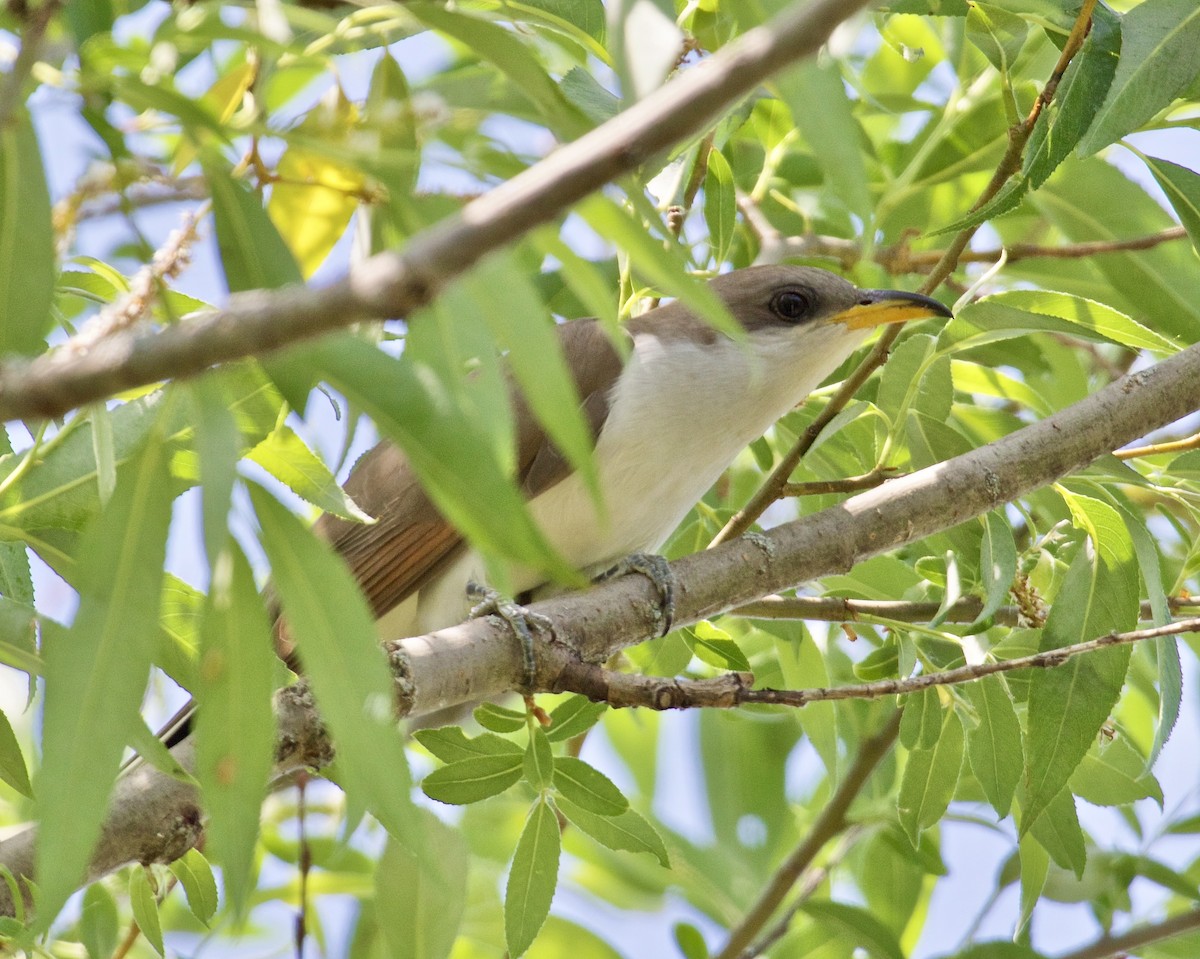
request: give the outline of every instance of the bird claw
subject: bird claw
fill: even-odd
[[[657,611],[657,620],[660,625],[659,636],[666,636],[673,628],[675,612],[675,600],[677,580],[666,559],[662,555],[642,553],[633,553],[623,558],[609,569],[602,572],[595,577],[594,582],[602,582],[625,575],[634,573],[643,575],[651,581],[659,593],[659,605]]]
[[[506,622],[519,642],[521,648],[524,688],[532,690],[536,679],[536,659],[534,645],[533,631],[552,632],[553,624],[549,618],[509,600],[497,591],[471,580],[467,585],[467,597],[475,603],[469,613],[469,619],[475,619],[490,615],[496,615]]]

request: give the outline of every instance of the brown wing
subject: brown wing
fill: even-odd
[[[427,496],[403,452],[386,440],[364,455],[355,466],[344,487],[357,504],[378,520],[374,525],[354,524],[326,513],[315,526],[344,557],[376,614],[380,618],[428,582],[465,547],[461,535],[445,521]],[[559,325],[558,330],[594,438],[598,435],[608,411],[608,392],[623,364],[597,322],[586,320]],[[569,472],[569,464],[549,441],[519,394],[514,401],[520,483],[529,498],[560,482]]]

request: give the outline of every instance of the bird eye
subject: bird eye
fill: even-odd
[[[811,297],[802,291],[791,289],[777,293],[771,302],[771,310],[781,318],[791,321],[799,320],[807,314],[811,307]]]

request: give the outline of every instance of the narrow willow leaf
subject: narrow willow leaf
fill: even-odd
[[[529,516],[523,495],[497,462],[480,452],[490,448],[487,438],[479,435],[474,425],[458,417],[447,405],[442,386],[410,364],[392,359],[359,339],[339,338],[336,343],[312,348],[325,378],[372,418],[378,427],[404,450],[438,509],[479,547],[495,555],[510,557],[547,571],[566,583],[580,581],[577,572],[554,554]]]
[[[120,918],[115,900],[101,881],[89,885],[84,892],[79,923],[80,939],[87,951],[90,959],[109,959],[117,949]]]
[[[1148,798],[1154,799],[1161,807],[1163,803],[1162,789],[1156,779],[1147,769],[1147,760],[1131,743],[1126,736],[1118,734],[1113,740],[1102,739],[1091,747],[1069,781],[1070,789],[1081,798],[1095,805],[1117,806]]]
[[[559,85],[564,97],[594,123],[598,125],[612,119],[620,111],[620,100],[598,82],[589,72],[578,66],[573,66],[563,77]]]
[[[1020,725],[1011,699],[1002,678],[996,676],[963,685],[960,689],[974,709],[978,722],[966,733],[966,750],[971,767],[987,798],[1000,818],[1007,816],[1018,784],[1023,763],[1023,756]]]
[[[236,476],[236,464],[241,455],[241,442],[234,418],[228,406],[228,398],[224,377],[211,375],[197,378],[186,385],[191,399],[196,432],[195,445],[202,488],[202,522],[206,555],[211,568],[216,564],[218,555],[226,542],[228,531],[228,518]]]
[[[801,904],[800,910],[818,924],[838,934],[839,939],[852,946],[859,947],[874,959],[904,959],[904,953],[894,934],[867,910],[861,907],[831,901],[823,902],[809,901]]]
[[[743,652],[732,638],[729,633],[706,620],[702,620],[693,627],[685,629],[683,633],[693,652],[701,661],[721,669],[750,672],[750,664]]]
[[[554,780],[555,759],[548,739],[540,726],[534,726],[531,731],[528,746],[524,756],[523,766],[525,779],[536,790],[548,789]]]
[[[855,117],[840,70],[833,64],[809,60],[777,76],[774,82],[792,114],[805,142],[819,163],[826,182],[849,211],[865,223],[871,222],[873,206],[863,155],[864,135]],[[813,104],[820,104],[820,109],[814,109]]]
[[[1158,158],[1145,156],[1144,160],[1167,197],[1186,230],[1194,248],[1200,253],[1200,174],[1186,167]]]
[[[629,254],[634,271],[666,294],[678,297],[682,302],[717,329],[737,338],[745,335],[724,304],[707,285],[688,273],[683,253],[675,242],[668,247],[648,233],[643,223],[632,215],[622,206],[602,194],[593,194],[578,205],[578,211],[593,229]]]
[[[272,764],[275,726],[271,700],[276,663],[270,623],[249,565],[239,546],[230,537],[219,554],[200,619],[200,653],[199,674],[204,685],[196,690],[199,708],[196,720],[196,774],[201,784],[210,821],[207,830],[209,854],[222,866],[226,890],[235,914],[242,915],[248,903],[261,808]]]
[[[165,956],[165,948],[162,936],[162,929],[157,900],[148,880],[145,867],[134,867],[130,875],[129,892],[130,903],[134,919],[147,942],[160,956]]]
[[[521,779],[524,766],[523,753],[486,755],[457,761],[432,772],[422,780],[421,788],[431,799],[448,804],[462,805],[480,801],[502,793]]]
[[[289,426],[281,425],[249,451],[246,458],[256,463],[303,499],[322,510],[352,521],[371,523],[375,520],[360,509],[346,493],[325,464]]]
[[[395,722],[392,678],[376,638],[373,618],[352,576],[332,550],[262,488],[252,484],[248,487],[262,530],[262,539],[287,621],[304,661],[324,719],[333,733],[338,753],[339,778],[349,794],[358,797],[395,837],[415,848],[421,840],[414,830],[409,777],[403,746]]]
[[[636,852],[645,852],[655,856],[664,868],[669,868],[669,857],[662,838],[650,823],[632,808],[617,816],[608,816],[595,813],[560,796],[555,800],[555,804],[567,818],[585,833],[609,849]]]
[[[0,318],[0,354],[14,352],[29,354],[39,351],[51,324],[51,305],[55,282],[56,263],[49,196],[41,156],[33,126],[23,108],[0,129]]]
[[[1087,156],[1139,127],[1172,101],[1196,76],[1195,50],[1200,49],[1200,8],[1191,0],[1144,0],[1123,17],[1121,52],[1114,79],[1092,125],[1079,144],[1080,155]]]
[[[194,915],[201,923],[208,925],[217,910],[218,898],[216,882],[210,865],[202,853],[193,848],[182,857],[169,865],[171,870],[185,890],[189,907]]]
[[[1046,809],[1038,817],[1030,828],[1030,835],[1046,850],[1057,865],[1074,873],[1077,879],[1081,878],[1086,862],[1086,845],[1076,810],[1074,797],[1069,788],[1064,788],[1054,798]]]
[[[1007,941],[994,941],[976,944],[954,954],[954,959],[1046,959],[1045,955],[1035,951],[1024,945]]]
[[[556,446],[579,473],[597,498],[600,494],[596,469],[592,454],[593,438],[558,335],[552,319],[521,266],[513,256],[502,253],[488,257],[469,273],[465,281],[482,316],[500,347],[507,352],[509,367],[521,388],[523,397]],[[496,296],[496,290],[504,290],[504,296]]]
[[[719,265],[725,261],[736,228],[736,194],[732,171],[728,162],[718,149],[708,151],[705,184],[704,214],[709,233],[709,243],[715,263]]]
[[[1094,9],[1091,27],[1082,49],[1072,60],[1054,98],[1038,118],[1025,152],[1024,171],[1034,189],[1039,188],[1071,152],[1092,122],[1110,87],[1117,67],[1121,44],[1120,18],[1101,4]]]
[[[364,112],[364,126],[380,138],[381,155],[394,158],[378,175],[392,194],[400,196],[410,196],[415,190],[421,160],[416,120],[407,79],[397,61],[385,50],[372,72]]]
[[[458,934],[467,898],[468,852],[462,837],[426,810],[418,810],[419,827],[425,838],[420,858],[395,841],[389,843],[375,870],[376,902],[387,905],[376,912],[388,956],[394,959],[444,959],[449,953]]]
[[[568,756],[561,756],[554,759],[554,787],[569,801],[598,815],[617,816],[629,808],[628,800],[608,777],[583,760]]]
[[[440,5],[424,2],[406,3],[406,10],[429,26],[463,43],[481,58],[492,63],[512,80],[515,88],[538,108],[544,122],[562,138],[570,140],[586,131],[586,124],[564,97],[558,86],[528,46],[519,39],[519,35],[500,26],[476,17],[451,11]]]
[[[1050,858],[1044,847],[1030,834],[1022,834],[1019,839],[1020,893],[1020,910],[1018,920],[1018,933],[1027,928],[1035,908],[1039,901],[1049,872]]]
[[[687,923],[680,922],[675,924],[672,931],[675,943],[681,954],[687,959],[708,959],[710,954],[703,934],[694,926]]]
[[[522,751],[516,743],[491,733],[486,733],[469,738],[460,727],[452,726],[429,729],[417,730],[412,734],[416,740],[438,759],[447,764],[483,756],[505,755],[520,756]]]
[[[607,5],[608,24],[607,43],[626,103],[643,98],[660,86],[674,67],[684,43],[684,37],[674,19],[674,11],[667,5],[648,0],[618,0]]]
[[[1060,791],[1083,758],[1117,700],[1125,677],[1131,649],[1125,645],[1074,657],[1054,669],[1033,671],[1030,685],[1025,783],[1028,795],[1021,829],[1027,829]],[[1052,649],[1135,627],[1138,618],[1139,574],[1131,538],[1117,511],[1103,501],[1059,489],[1077,525],[1088,533],[1092,549],[1081,548],[1072,562],[1043,629],[1040,650]]]
[[[949,233],[956,233],[976,226],[1016,209],[1029,191],[1029,181],[1024,175],[1018,175],[1006,183],[996,195],[981,207],[968,213],[947,225],[925,235],[931,238]]]
[[[124,746],[142,722],[139,711],[159,633],[159,604],[172,495],[166,459],[167,448],[154,430],[149,441],[132,462],[105,510],[86,530],[79,543],[79,606],[71,630],[50,636],[44,644],[46,686],[43,741],[43,764],[36,780],[40,826],[37,873],[42,892],[39,921],[49,923],[78,884],[99,830]]]
[[[524,712],[506,708],[494,703],[485,703],[473,710],[473,717],[481,726],[494,732],[502,733],[515,732],[525,728],[526,716]]]
[[[935,745],[940,737],[944,721],[944,713],[938,691],[932,687],[909,694],[906,698],[899,735],[899,741],[907,750],[928,749]]]
[[[561,742],[579,735],[591,728],[609,710],[606,702],[593,702],[581,695],[571,695],[550,712],[551,725],[544,731],[551,742]]]
[[[534,804],[517,845],[505,890],[505,939],[510,957],[517,959],[528,949],[547,918],[557,882],[560,847],[559,823],[550,804],[544,798]]]
[[[985,591],[984,603],[979,615],[967,628],[967,634],[981,627],[1007,599],[1017,571],[1017,552],[1011,525],[998,510],[984,516],[984,537],[981,545],[980,574]]]
[[[31,798],[33,794],[24,757],[7,715],[0,709],[0,779],[23,796]]]
[[[957,787],[963,756],[963,732],[962,723],[953,709],[945,709],[939,738],[933,746],[916,748],[910,751],[901,781],[898,803],[898,811],[901,824],[914,846],[918,842],[921,831],[938,822],[945,813]]]
[[[986,3],[972,3],[966,19],[966,34],[969,39],[998,71],[1004,74],[1008,73],[1028,34],[1028,26],[1022,18],[994,4]]]

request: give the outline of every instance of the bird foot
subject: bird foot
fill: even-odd
[[[597,575],[593,581],[597,583],[633,573],[640,574],[651,580],[659,594],[659,605],[657,611],[657,621],[660,636],[666,636],[673,627],[675,612],[675,600],[677,580],[666,559],[661,555],[642,553],[633,553],[623,558],[610,568]]]
[[[552,632],[553,624],[549,618],[534,612],[508,599],[498,592],[482,584],[471,581],[467,584],[467,596],[475,604],[470,611],[469,618],[474,619],[490,615],[496,615],[505,621],[519,642],[522,654],[523,684],[526,689],[532,689],[536,678],[536,661],[533,632]]]

